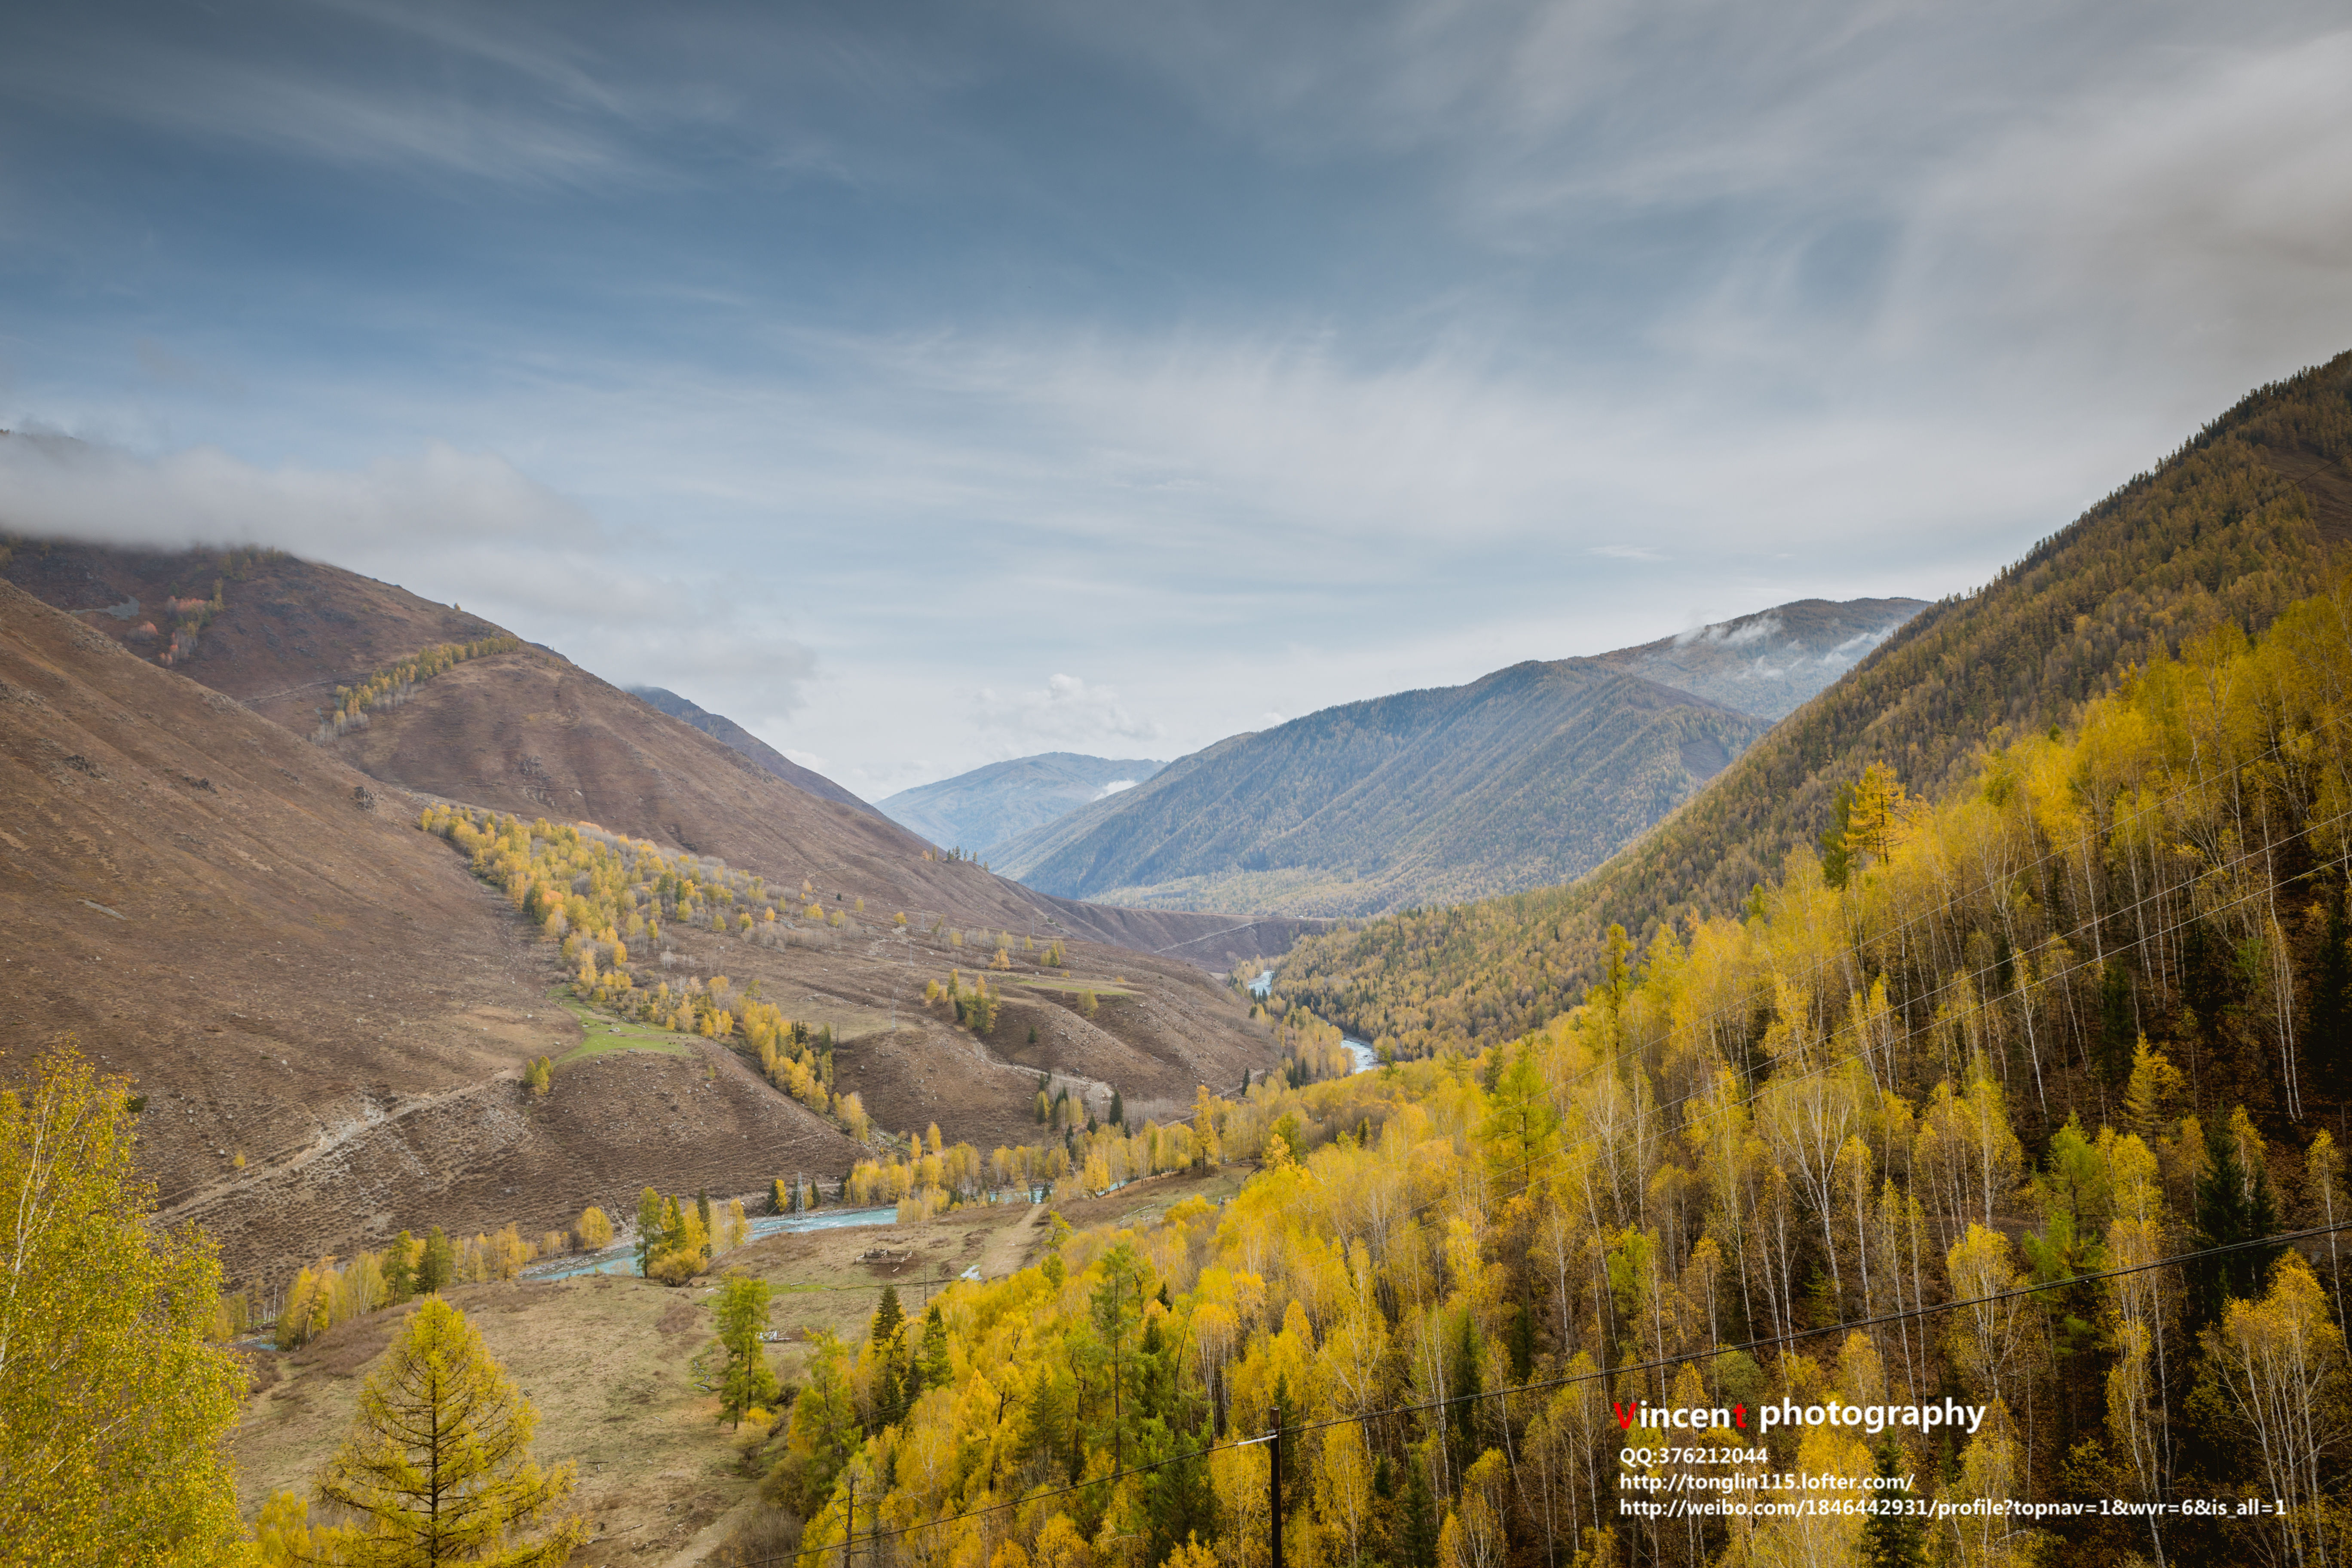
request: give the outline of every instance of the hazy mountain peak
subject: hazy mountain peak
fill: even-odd
[[[1059,752],[1007,760],[898,793],[879,803],[883,812],[900,824],[940,845],[981,853],[1087,805],[1129,790],[1158,774],[1166,763],[1150,759],[1111,759]]]

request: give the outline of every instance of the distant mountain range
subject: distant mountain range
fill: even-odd
[[[943,780],[902,791],[881,801],[880,807],[892,819],[940,846],[981,853],[1087,805],[1149,780],[1167,765],[1149,759],[1109,759],[1067,752],[1050,752],[995,763]]]
[[[796,763],[728,717],[710,712],[674,692],[658,687],[634,687],[629,691],[664,713],[679,720],[712,737],[772,774],[817,797],[840,803],[874,816],[883,816],[874,806],[822,774]]]
[[[1264,732],[1235,736],[1171,764],[1137,787],[1095,802],[995,847],[993,867],[1046,892],[1118,904],[1261,913],[1358,916],[1433,901],[1454,901],[1572,880],[1657,823],[1784,716],[1837,679],[1926,605],[1915,598],[1832,602],[1807,600],[1596,658],[1519,664],[1462,687],[1422,690],[1324,710]]]

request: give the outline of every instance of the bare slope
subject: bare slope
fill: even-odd
[[[0,923],[11,934],[0,984],[0,1039],[19,1061],[52,1034],[70,1030],[105,1067],[131,1075],[146,1100],[140,1147],[170,1217],[202,1219],[239,1279],[406,1226],[554,1226],[590,1200],[613,1201],[647,1181],[684,1185],[789,1159],[830,1165],[847,1158],[846,1141],[746,1075],[713,1075],[698,1055],[612,1058],[562,1077],[551,1100],[530,1100],[518,1079],[528,1058],[569,1050],[580,1030],[546,999],[547,966],[513,912],[414,826],[408,800],[217,694],[138,658],[12,586],[0,585]],[[667,1097],[693,1110],[666,1119],[654,1110]]]
[[[447,798],[533,816],[583,818],[667,846],[754,865],[772,879],[805,877],[914,912],[1169,952],[1213,971],[1255,952],[1280,952],[1303,927],[1297,921],[1243,929],[1231,917],[1066,907],[977,868],[926,858],[928,846],[860,801],[815,798],[756,759],[542,648],[529,647],[457,667],[419,686],[405,705],[372,710],[367,725],[331,742],[338,757],[374,777]],[[152,665],[163,663],[306,737],[334,710],[336,686],[353,684],[432,646],[507,635],[485,619],[340,568],[268,552],[142,552],[46,540],[0,540],[0,574]],[[172,605],[217,597],[219,609],[175,616]],[[173,627],[192,618],[205,623],[173,646]]]
[[[2148,656],[2223,619],[2257,632],[2286,605],[2315,591],[2352,535],[2352,353],[2251,395],[2151,471],[2135,478],[1976,593],[1937,603],[1752,749],[1686,807],[1577,885],[1403,916],[1303,944],[1282,967],[1282,989],[1370,1037],[1388,1032],[1414,1044],[1510,1037],[1581,1000],[1605,927],[1618,921],[1643,941],[1685,911],[1727,911],[1824,829],[1835,789],[1875,760],[1888,763],[1915,793],[1936,794],[1953,783],[1988,736],[2062,722]]]
[[[381,806],[351,814],[399,849],[294,840],[300,865],[425,866],[474,921],[425,912],[385,927],[399,902],[369,887],[324,918],[298,904],[269,917],[324,952],[283,995],[294,1021],[268,1013],[271,1039],[405,1042],[468,995],[469,976],[487,964],[508,976],[483,1018],[447,1028],[499,1046],[491,1058],[408,1076],[338,1056],[317,1086],[281,1092],[203,1027],[251,973],[275,976],[274,957],[236,915],[192,926],[205,959],[181,983],[161,932],[128,931],[85,969],[73,1007],[32,1006],[27,1017],[138,1020],[137,1037],[181,1040],[173,1066],[205,1086],[229,1071],[240,1100],[209,1086],[192,1122],[211,1167],[175,1155],[169,1201],[230,1238],[236,1268],[420,1224],[552,1226],[590,1202],[631,1202],[637,1187],[750,1189],[787,1170],[838,1177],[856,1151],[767,1087],[732,1050],[687,1040],[685,1055],[596,1054],[560,1067],[551,1098],[528,1101],[512,1078],[530,1056],[563,1054],[581,1040],[578,1023],[547,998],[562,967],[448,848],[415,829],[417,800],[439,797],[532,817],[592,821],[678,851],[718,857],[809,894],[840,926],[803,921],[790,943],[770,948],[682,928],[668,934],[677,977],[723,973],[843,1040],[837,1079],[894,1131],[927,1127],[987,1144],[1037,1137],[1030,1109],[1041,1070],[1073,1083],[1102,1109],[1116,1088],[1130,1104],[1188,1102],[1197,1084],[1229,1087],[1276,1059],[1267,1031],[1203,972],[1286,947],[1300,925],[1058,903],[968,864],[941,860],[892,822],[794,789],[721,743],[543,649],[526,647],[455,665],[332,742],[315,744],[317,690],[287,696],[289,646],[334,689],[433,642],[499,632],[352,574],[289,559],[112,562],[106,552],[17,547],[8,563],[72,605],[162,583],[173,598],[220,586],[221,609],[165,671],[112,615],[44,616],[84,659],[161,694],[124,702],[184,742],[179,771],[219,781],[255,746],[345,796],[367,788]],[[986,963],[1002,931],[1017,939],[995,1033],[982,1040],[919,1005],[924,981]],[[274,1118],[246,1151],[268,1170],[225,1171],[247,1115]],[[270,723],[191,679],[248,692],[301,731]],[[181,897],[201,906],[219,901],[202,866],[189,868]],[[1118,994],[1089,1018],[1066,981]],[[1064,938],[1068,964],[1042,974],[1043,947]],[[96,756],[77,736],[61,736],[58,756]],[[226,729],[189,728],[180,710],[215,716]],[[336,630],[360,637],[363,655],[339,651]],[[402,936],[413,925],[437,934],[422,949]]]
[[[993,847],[1078,808],[1150,778],[1166,763],[1146,759],[1108,759],[1070,752],[1051,752],[1002,762],[895,794],[880,803],[887,815],[936,844],[986,856]]]

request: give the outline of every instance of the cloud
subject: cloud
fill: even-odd
[[[1691,628],[1675,634],[1672,640],[1675,647],[1686,647],[1701,643],[1730,647],[1739,647],[1777,637],[1783,631],[1783,625],[1776,614],[1766,613]]]
[[[358,469],[261,468],[213,448],[194,448],[152,458],[55,434],[0,436],[0,526],[26,534],[171,551],[204,545],[266,545],[399,584],[433,599],[462,603],[623,684],[656,684],[707,693],[761,694],[767,713],[799,707],[798,684],[815,670],[814,655],[774,629],[774,617],[720,580],[698,579],[635,558],[586,510],[527,477],[500,457],[436,444],[411,457],[381,459]]]
[[[1611,559],[1641,562],[1654,562],[1667,559],[1664,553],[1653,548],[1622,543],[1612,543],[1589,547],[1586,553]]]
[[[1129,779],[1109,781],[1100,787],[1094,798],[1097,800],[1134,788],[1139,781]]]
[[[1115,688],[1089,684],[1079,677],[1056,673],[1042,688],[1005,694],[986,688],[977,693],[976,707],[982,730],[992,737],[1003,758],[1052,749],[1098,751],[1127,742],[1151,742],[1162,735],[1160,724],[1134,717],[1121,704]]]

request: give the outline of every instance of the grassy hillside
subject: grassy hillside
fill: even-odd
[[[997,763],[952,777],[897,793],[880,804],[890,817],[943,847],[960,848],[986,858],[995,847],[1106,796],[1110,786],[1129,787],[1152,777],[1167,764],[1150,759],[1110,759],[1069,752],[1050,752]]]
[[[1829,822],[1834,792],[1875,761],[1888,763],[1914,793],[1935,795],[1963,775],[1984,743],[2062,723],[2150,656],[2221,621],[2258,632],[2287,604],[2318,588],[2330,552],[2352,537],[2352,354],[2252,394],[2152,471],[2137,477],[1977,593],[1937,603],[1746,753],[1675,816],[1579,882],[1462,906],[1414,910],[1302,944],[1281,968],[1283,992],[1370,1037],[1386,1034],[1423,1046],[1509,1037],[1537,1026],[1580,1000],[1596,970],[1601,931],[1620,922],[1643,942],[1664,925],[1738,908],[1753,886],[1774,879],[1790,850],[1812,844]]]

